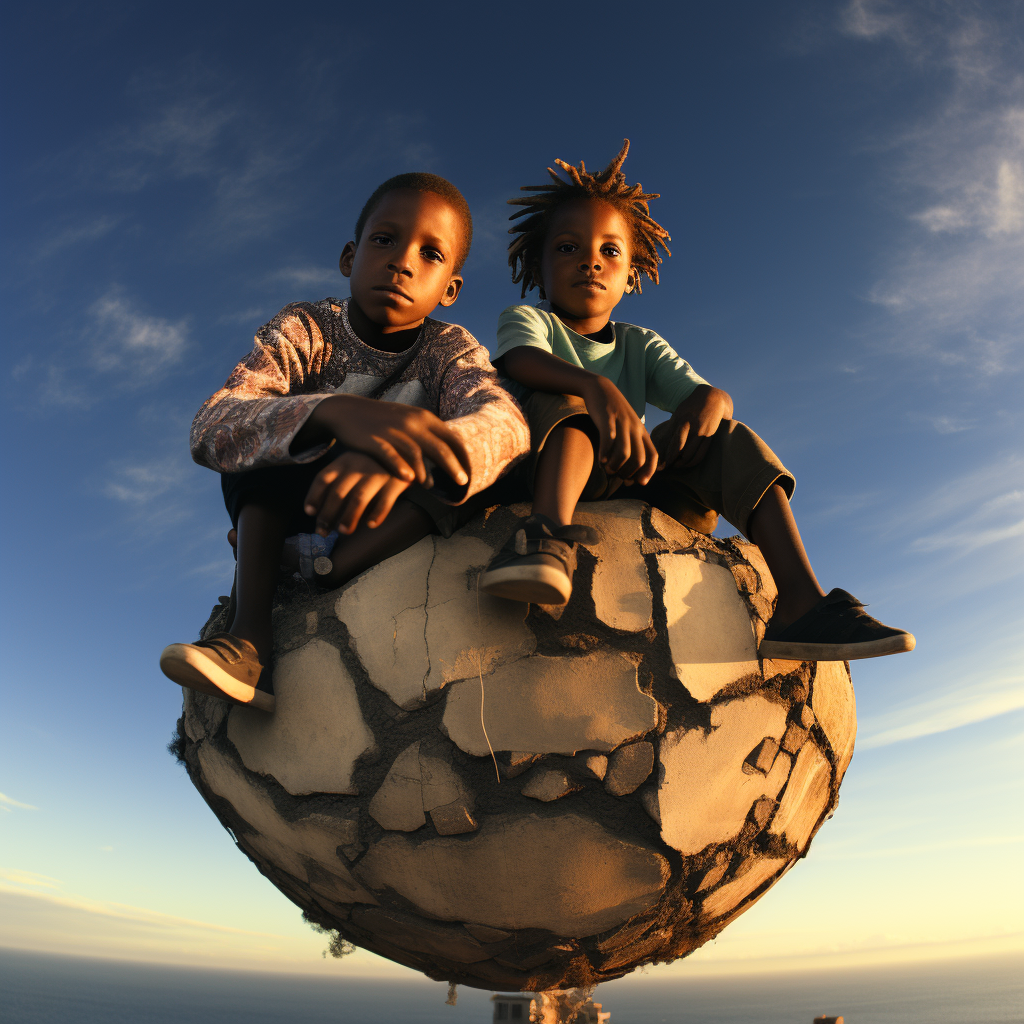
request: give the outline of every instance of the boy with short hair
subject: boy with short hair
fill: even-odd
[[[658,283],[659,243],[668,255],[668,232],[650,218],[648,200],[659,197],[627,184],[621,167],[628,151],[628,139],[616,159],[599,175],[556,160],[570,176],[568,183],[549,168],[554,184],[524,187],[532,196],[509,201],[524,208],[508,253],[514,281],[523,283],[522,295],[536,285],[544,301],[536,307],[518,304],[500,314],[494,363],[514,382],[530,423],[534,449],[533,512],[481,577],[481,589],[498,596],[546,604],[564,604],[570,596],[576,544],[594,541],[586,528],[570,525],[577,501],[614,497],[643,499],[700,532],[712,533],[720,513],[759,546],[779,590],[775,611],[759,649],[760,657],[799,660],[851,660],[913,650],[914,637],[870,618],[855,597],[837,588],[826,596],[815,577],[788,504],[796,482],[769,447],[733,415],[732,397],[707,383],[655,332],[609,319],[625,292],[639,292],[641,273]],[[648,401],[673,415],[648,434],[642,420]]]
[[[516,403],[500,385],[486,351],[464,328],[428,318],[435,307],[454,304],[463,282],[460,272],[473,239],[471,214],[461,193],[442,177],[419,173],[399,175],[386,181],[370,196],[340,257],[341,274],[350,279],[351,299],[290,304],[256,334],[254,351],[237,365],[224,387],[203,404],[192,425],[191,448],[194,460],[220,473],[237,557],[234,614],[225,631],[193,644],[170,644],[160,658],[164,673],[183,686],[270,711],[275,706],[266,668],[272,655],[271,610],[286,541],[331,589],[434,531],[447,535],[486,503],[485,490],[529,448],[529,429]]]

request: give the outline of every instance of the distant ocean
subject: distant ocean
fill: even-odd
[[[31,954],[0,949],[0,1021],[9,1024],[300,1024],[490,1024],[489,993],[460,987],[457,1008],[445,1006],[446,986],[424,981],[374,981],[340,976],[336,978],[150,966],[132,963]],[[843,1014],[847,1024],[1018,1024],[1024,1020],[1024,980],[1020,957],[939,962],[923,966],[793,974],[777,977],[662,980],[637,976],[599,988],[595,996],[612,1015],[610,1024],[809,1024],[819,1014]]]

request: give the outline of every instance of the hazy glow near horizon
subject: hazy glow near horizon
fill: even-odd
[[[1024,13],[1009,0],[977,5],[861,0],[820,5],[789,1],[650,11],[643,47],[620,61],[622,25],[553,8],[543,33],[481,10],[442,21],[411,7],[392,18],[314,3],[283,25],[271,4],[248,5],[244,18],[205,5],[164,11],[32,7],[7,15],[19,44],[7,55],[8,219],[4,261],[7,471],[5,475],[4,712],[0,725],[0,946],[166,963],[404,977],[410,972],[362,951],[341,961],[322,960],[324,941],[236,849],[165,749],[181,696],[157,671],[161,646],[192,636],[232,577],[217,479],[188,461],[187,428],[196,409],[250,346],[253,331],[289,301],[347,294],[335,264],[363,200],[385,176],[416,168],[446,175],[464,190],[475,215],[475,240],[460,301],[445,314],[490,344],[499,310],[519,300],[505,265],[506,197],[543,178],[554,157],[602,165],[629,136],[628,177],[661,194],[651,211],[675,236],[660,284],[624,301],[617,317],[657,329],[708,379],[733,393],[738,416],[764,435],[798,476],[795,512],[823,585],[846,587],[919,638],[915,654],[853,665],[862,732],[838,810],[799,865],[706,949],[651,974],[663,977],[897,962],[1024,949],[1022,884],[1024,711],[1021,587],[1024,564],[1024,344],[1024,80],[1018,64]]]

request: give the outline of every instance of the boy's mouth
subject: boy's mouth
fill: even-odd
[[[380,291],[396,295],[408,301],[413,301],[411,296],[410,296],[395,285],[381,285],[379,286],[375,286],[371,289],[375,291]]]
[[[605,286],[595,279],[585,279],[587,280],[580,281],[574,284],[573,287],[577,287],[595,290],[606,290]]]

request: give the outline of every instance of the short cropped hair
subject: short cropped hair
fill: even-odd
[[[635,291],[640,292],[640,274],[646,274],[656,285],[659,279],[658,265],[663,261],[657,250],[658,245],[670,256],[666,242],[670,240],[669,232],[649,216],[648,200],[661,197],[656,193],[644,193],[640,184],[628,185],[621,168],[630,147],[628,138],[615,159],[602,171],[596,174],[587,173],[582,160],[578,168],[559,159],[554,162],[569,175],[571,181],[565,181],[549,166],[548,171],[555,184],[520,187],[520,191],[542,193],[531,197],[509,199],[508,204],[526,207],[511,216],[510,220],[526,217],[524,221],[510,228],[509,233],[517,236],[510,242],[508,262],[512,270],[514,284],[522,281],[522,297],[535,286],[543,293],[540,270],[544,242],[553,212],[567,202],[584,199],[606,202],[618,209],[629,225],[632,237],[630,257],[635,279]]]
[[[367,220],[383,197],[392,191],[403,189],[424,193],[433,193],[445,200],[458,216],[462,226],[461,245],[456,257],[455,272],[460,271],[470,251],[473,231],[471,214],[468,204],[459,189],[446,179],[434,174],[423,172],[408,172],[391,177],[378,186],[363,206],[355,227],[355,240],[358,245]]]

